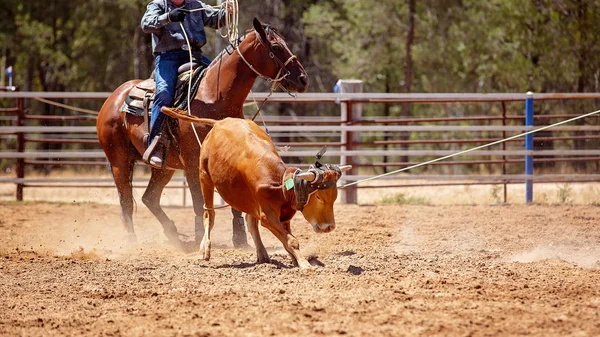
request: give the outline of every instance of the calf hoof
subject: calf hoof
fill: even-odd
[[[200,247],[200,251],[202,251],[203,257],[203,258],[205,261],[209,261],[211,252],[210,253],[211,248],[211,244],[210,241],[206,240],[207,241],[203,240]]]
[[[303,263],[299,263],[298,266],[300,269],[305,270],[313,270],[317,268],[317,266],[315,266],[311,265],[308,261],[304,261]]]

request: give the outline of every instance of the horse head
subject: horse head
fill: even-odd
[[[263,62],[264,74],[258,74],[282,85],[284,90],[291,92],[306,92],[308,85],[308,76],[304,68],[297,58],[291,51],[282,36],[273,28],[268,25],[263,25],[258,19],[254,18],[253,24],[257,37],[257,39],[264,48],[272,62]]]

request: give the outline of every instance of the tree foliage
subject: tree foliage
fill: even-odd
[[[412,47],[414,62],[412,92],[511,92],[594,91],[598,89],[599,67],[600,2],[589,0],[534,0],[526,1],[504,0],[416,0],[415,41]],[[149,36],[140,32],[138,25],[148,0],[97,1],[75,2],[61,0],[29,1],[3,0],[0,36],[4,54],[15,69],[15,82],[34,90],[108,91],[134,76],[147,76],[152,65]],[[240,1],[242,31],[250,26],[251,19],[256,16],[280,29],[306,65],[313,80],[311,91],[330,91],[337,78],[357,78],[363,80],[367,91],[380,92],[402,92],[405,81],[406,46],[408,13],[408,1],[380,0],[333,0],[293,1]]]

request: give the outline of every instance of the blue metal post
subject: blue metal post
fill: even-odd
[[[525,158],[525,174],[527,177],[525,182],[526,194],[526,204],[530,204],[533,199],[533,182],[531,179],[533,176],[533,155],[527,154]],[[529,127],[534,125],[533,121],[534,111],[533,107],[534,107],[533,92],[527,92],[526,103],[526,119],[525,124]],[[533,151],[533,134],[527,134],[525,140],[525,147],[526,151]]]

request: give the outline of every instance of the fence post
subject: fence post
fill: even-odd
[[[504,101],[501,102],[502,108],[502,124],[504,128],[506,125],[506,105]],[[507,155],[503,154],[502,159],[503,159],[502,170],[502,175],[506,177],[507,171],[507,160],[506,156]],[[507,184],[506,180],[504,180],[503,189],[503,203],[506,204],[507,202]],[[502,142],[502,148],[504,154],[505,152],[506,152],[506,142]],[[507,137],[506,132],[504,129],[502,132],[502,139],[506,139]]]
[[[525,183],[526,195],[526,204],[530,204],[533,199],[533,182],[531,178],[533,177],[533,157],[529,152],[525,157],[525,171],[526,179]],[[530,127],[534,125],[533,121],[534,111],[533,107],[534,107],[533,93],[531,92],[527,92],[526,103],[526,126]],[[533,151],[533,134],[526,135],[525,144],[526,151]]]
[[[23,126],[24,112],[24,98],[17,98],[17,107],[16,126]],[[16,161],[16,173],[18,179],[23,179],[25,176],[25,158],[18,158]],[[21,132],[17,132],[17,153],[24,153],[25,149],[25,143],[24,134]],[[24,185],[22,182],[18,182],[16,186],[16,201],[23,201],[23,193]]]
[[[353,121],[360,120],[362,116],[362,105],[348,101],[348,102],[341,102],[341,117],[343,125],[351,125]],[[363,82],[359,80],[340,80],[338,83],[340,93],[363,93]],[[342,151],[354,149],[354,143],[360,141],[360,134],[356,132],[342,131],[341,135]],[[342,203],[351,204],[357,204],[357,186],[353,185],[344,189],[341,198]],[[353,168],[345,174],[352,175],[357,175],[359,171],[356,165],[358,163],[353,156],[340,156],[340,165],[353,165]],[[354,182],[347,179],[346,181],[342,175],[342,181],[346,183]]]

